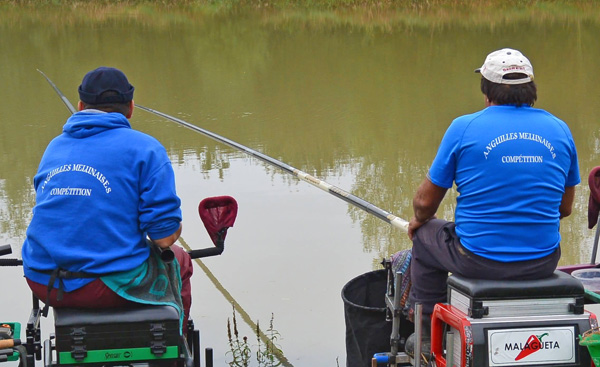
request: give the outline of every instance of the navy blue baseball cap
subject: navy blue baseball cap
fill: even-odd
[[[134,88],[129,82],[127,78],[123,72],[115,68],[107,67],[100,67],[87,73],[84,77],[81,84],[78,89],[80,100],[85,103],[93,105],[113,103],[123,103],[131,101],[133,98]],[[115,92],[105,96],[101,96],[103,92],[111,91]]]

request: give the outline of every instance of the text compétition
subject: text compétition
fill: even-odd
[[[486,159],[492,150],[504,142],[516,140],[530,140],[544,145],[550,153],[553,159],[557,156],[554,148],[548,140],[536,134],[525,132],[516,132],[514,133],[507,133],[497,137],[487,144],[483,153]],[[539,163],[543,162],[542,156],[527,156],[518,155],[514,156],[505,156],[502,160],[503,163]]]
[[[67,172],[79,172],[86,173],[96,178],[101,183],[104,188],[106,193],[110,193],[112,189],[111,189],[109,180],[99,171],[93,167],[83,164],[65,164],[50,171],[47,175],[42,185],[41,190],[44,191],[45,187],[55,175]],[[79,188],[72,188],[69,187],[65,188],[56,188],[51,191],[51,195],[68,195],[91,196],[91,189]]]

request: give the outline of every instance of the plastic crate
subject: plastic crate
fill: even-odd
[[[13,339],[20,339],[20,333],[21,327],[20,323],[10,322],[0,322],[0,324],[4,324],[9,325],[12,329],[12,334]],[[15,350],[12,355],[8,357],[7,361],[17,361],[19,358],[19,354],[20,353]]]
[[[587,347],[590,354],[595,365],[596,366],[600,366],[600,328],[593,328],[583,333],[580,337],[580,345]]]

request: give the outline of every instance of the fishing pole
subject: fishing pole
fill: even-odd
[[[367,201],[313,176],[276,159],[219,135],[180,119],[150,108],[139,105],[135,107],[165,118],[234,148],[242,151],[249,155],[259,159],[267,163],[283,170],[290,174],[337,197],[373,215],[397,228],[408,231],[408,222],[401,218],[382,209]],[[44,77],[60,97],[71,113],[75,113],[76,109],[73,106],[57,87],[41,70],[37,69]]]
[[[73,114],[77,112],[75,108],[66,97],[58,88],[41,70],[37,69],[37,70],[47,81],[56,92],[59,96],[63,102],[72,114]]]
[[[395,227],[408,231],[408,222],[370,203],[363,199],[356,196],[300,170],[278,160],[238,143],[185,121],[153,109],[136,104],[136,107],[159,116],[163,117],[220,142],[242,151],[269,164],[281,169],[304,181],[325,191],[381,219]]]

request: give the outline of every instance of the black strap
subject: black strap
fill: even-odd
[[[59,285],[57,295],[57,301],[61,301],[63,297],[64,291],[64,284],[63,279],[86,278],[97,278],[100,276],[96,274],[87,273],[83,272],[73,272],[63,269],[58,268],[53,270],[34,270],[41,273],[50,274],[50,278],[47,287],[47,295],[45,305],[42,311],[42,316],[46,317],[48,313],[50,305],[50,296],[51,292],[54,287],[54,283],[58,278]]]

